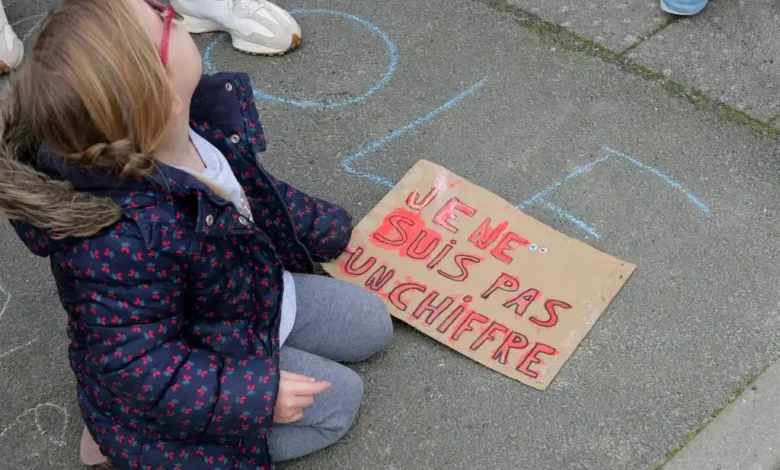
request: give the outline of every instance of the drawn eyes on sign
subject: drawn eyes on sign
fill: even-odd
[[[544,247],[539,249],[540,253],[545,254],[543,253],[547,253],[548,249]]]
[[[538,247],[538,245],[533,243],[529,245],[529,249],[532,251],[536,251],[538,250],[541,254],[547,253],[548,249],[545,247]]]

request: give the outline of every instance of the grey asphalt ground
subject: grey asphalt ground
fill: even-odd
[[[257,101],[270,143],[263,162],[273,173],[307,191],[341,203],[361,218],[387,191],[376,179],[398,180],[419,158],[430,159],[518,204],[549,188],[545,198],[523,209],[544,223],[639,267],[546,392],[539,392],[491,371],[399,323],[391,349],[357,368],[367,383],[364,406],[352,433],[334,448],[280,467],[291,470],[380,469],[657,469],[780,354],[780,146],[772,131],[778,106],[780,46],[774,1],[716,1],[695,20],[674,20],[658,12],[656,2],[628,0],[583,1],[579,0],[297,0],[279,2],[289,9],[329,9],[347,13],[308,11],[297,13],[304,31],[304,48],[284,58],[255,58],[232,51],[224,34],[196,38],[214,70],[245,70],[257,88],[270,95]],[[45,261],[32,258],[5,224],[0,226],[0,309],[9,298],[0,318],[0,389],[5,391],[0,410],[0,469],[80,469],[77,450],[81,429],[66,352],[64,320]],[[40,0],[5,2],[9,17],[23,36],[51,4]],[[588,172],[567,179],[567,175],[597,160]],[[346,171],[342,163],[350,157],[355,174]]]

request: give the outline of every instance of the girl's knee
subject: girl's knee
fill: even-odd
[[[342,438],[349,430],[355,421],[362,403],[364,388],[363,382],[360,376],[351,369],[344,367],[344,371],[333,385],[332,393],[337,394],[338,400],[335,404],[326,425],[323,431],[328,434],[333,442]]]
[[[363,341],[365,341],[364,355],[357,360],[365,359],[387,348],[393,340],[393,322],[388,308],[380,296],[365,291],[366,297],[364,311],[362,314],[366,322],[363,335]]]
[[[378,296],[374,295],[376,304],[375,309],[377,313],[376,328],[377,335],[376,340],[377,351],[386,349],[392,341],[394,332],[392,318],[389,309],[382,299]]]

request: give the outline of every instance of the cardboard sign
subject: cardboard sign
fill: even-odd
[[[440,342],[492,369],[540,390],[546,388],[632,273],[636,267],[566,236],[522,213],[506,201],[439,166],[423,160],[417,163],[356,228],[346,254],[324,268],[333,276],[359,285],[383,297],[393,315]]]

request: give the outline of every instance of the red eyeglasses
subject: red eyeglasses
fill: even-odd
[[[181,20],[182,18],[180,14],[176,13],[172,7],[160,3],[155,0],[144,0],[147,4],[160,14],[163,22],[163,33],[160,46],[160,58],[163,66],[167,65],[169,44],[173,20]]]

